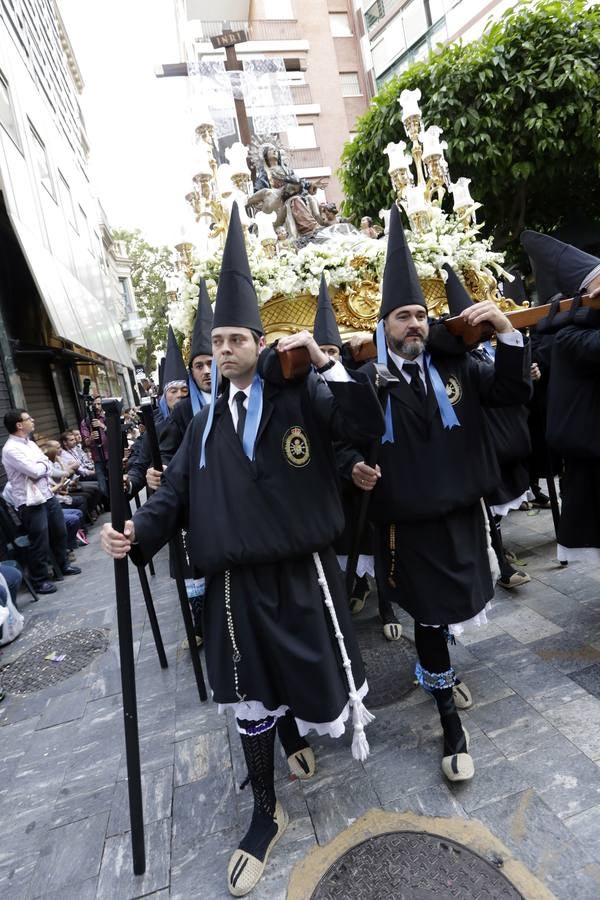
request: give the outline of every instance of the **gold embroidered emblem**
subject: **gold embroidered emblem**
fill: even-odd
[[[462,399],[462,391],[461,384],[455,376],[450,375],[448,381],[445,386],[446,392],[452,406],[456,405]]]
[[[290,464],[295,467],[304,467],[310,460],[310,446],[308,438],[306,434],[300,426],[293,426],[288,430],[284,436],[282,444],[285,457]]]

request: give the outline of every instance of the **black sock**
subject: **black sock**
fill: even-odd
[[[310,746],[308,742],[299,733],[292,711],[290,710],[283,716],[278,718],[276,722],[277,731],[278,735],[287,757]]]
[[[274,786],[274,744],[275,730],[272,724],[268,729],[256,734],[240,734],[254,798],[254,809],[249,829],[239,845],[241,849],[263,861],[270,842],[278,831],[274,819],[276,800]],[[243,729],[256,723],[237,721]]]
[[[393,608],[390,602],[385,602],[380,599],[379,601],[378,608],[379,614],[382,624],[398,624],[398,620],[393,610]]]
[[[191,611],[194,628],[194,632],[196,636],[203,637],[202,620],[204,596],[198,596],[189,598],[190,607]]]

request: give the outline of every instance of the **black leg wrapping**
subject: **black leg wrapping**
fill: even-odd
[[[285,752],[286,757],[309,747],[308,742],[299,733],[292,711],[288,710],[286,714],[278,718],[276,722],[277,732],[280,740]]]
[[[254,797],[254,809],[249,830],[240,843],[240,848],[260,860],[264,859],[267,849],[278,829],[274,821],[276,801],[274,785],[274,748],[275,728],[271,727],[257,734],[240,733],[240,735]],[[238,721],[238,726],[246,727],[252,723]]]
[[[415,622],[415,644],[420,665],[417,669],[417,676],[420,682],[433,696],[437,704],[444,735],[444,756],[466,751],[466,742],[460,719],[454,702],[452,688],[455,678],[451,663],[445,631],[442,627],[427,627]]]

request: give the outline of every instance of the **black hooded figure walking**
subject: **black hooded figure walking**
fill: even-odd
[[[549,372],[546,435],[550,450],[564,459],[564,475],[561,482],[562,502],[557,539],[557,556],[562,561],[583,561],[598,565],[600,561],[600,396],[600,311],[589,308],[576,308],[560,313],[538,325],[538,330],[550,332]],[[530,257],[538,283],[549,284],[558,296],[571,297],[600,290],[600,259],[551,237],[527,230],[521,237],[521,242]]]
[[[350,459],[356,451],[338,443],[335,448],[341,475],[341,490],[345,521],[345,530],[334,546],[341,567],[345,572],[350,552],[361,498],[347,475]],[[343,341],[340,334],[324,274],[321,278],[317,308],[313,328],[313,336],[322,351],[335,361],[341,361]],[[371,526],[367,525],[361,543],[351,601],[352,614],[358,614],[364,607],[369,590],[367,574],[374,576]]]
[[[369,751],[363,727],[371,718],[361,701],[368,688],[352,627],[341,573],[331,546],[343,527],[343,514],[337,486],[333,440],[366,442],[382,435],[383,417],[369,377],[356,372],[352,379],[341,364],[331,362],[307,331],[281,340],[280,350],[304,348],[316,370],[292,381],[283,380],[277,349],[267,351],[238,212],[234,203],[226,242],[214,313],[212,344],[215,359],[229,386],[218,399],[214,380],[211,404],[192,420],[180,447],[164,474],[164,483],[120,534],[108,527],[101,536],[105,550],[116,557],[130,551],[134,540],[144,558],[158,552],[182,518],[187,518],[189,558],[207,577],[204,617],[207,671],[215,702],[234,710],[254,796],[254,810],[249,830],[230,859],[227,884],[234,897],[248,893],[260,879],[270,851],[287,826],[287,816],[274,794],[274,727],[276,719],[292,708],[301,734],[311,729],[339,737],[350,714],[354,725],[353,754],[363,760]],[[206,510],[212,511],[208,528],[205,521]]]
[[[494,367],[483,369],[467,354],[447,356],[428,345],[429,330],[426,305],[396,205],[392,209],[377,340],[378,359],[400,380],[390,387],[386,412],[386,429],[379,452],[379,467],[371,469],[365,485],[364,465],[355,483],[364,490],[373,489],[369,513],[376,525],[375,564],[378,591],[387,602],[396,602],[415,619],[415,640],[418,662],[416,673],[419,683],[435,697],[445,738],[441,770],[450,781],[471,779],[475,770],[455,703],[456,676],[450,661],[447,640],[449,626],[458,632],[464,622],[482,615],[495,590],[490,566],[496,560],[488,545],[486,519],[481,500],[496,486],[499,476],[497,461],[484,419],[483,405],[509,405],[526,402],[530,392],[529,367],[521,336],[493,303],[484,301],[461,313],[470,324],[489,321],[499,337]],[[374,373],[371,363],[364,367]]]
[[[211,387],[212,349],[211,334],[213,322],[213,310],[204,280],[201,279],[199,285],[199,297],[192,335],[187,376],[189,396],[174,408],[160,435],[160,449],[163,462],[166,466],[178,450],[186,430],[193,417],[211,402]]]

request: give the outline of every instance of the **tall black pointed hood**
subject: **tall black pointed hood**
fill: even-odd
[[[172,328],[169,324],[168,330],[167,345],[164,366],[162,385],[163,393],[172,382],[183,382],[187,385],[188,373]]]
[[[313,329],[313,335],[316,342],[319,346],[328,345],[332,345],[337,346],[341,351],[342,341],[331,302],[327,285],[324,275],[322,274],[321,278],[318,302]]]
[[[443,268],[447,272],[448,276],[445,287],[449,312],[451,316],[458,316],[466,309],[470,308],[473,304],[473,300],[460,280],[452,267],[448,264],[444,264]]]
[[[233,202],[223,256],[214,311],[213,328],[224,327],[242,327],[250,329],[263,336],[264,331],[259,312],[257,296],[253,285],[237,203]]]
[[[420,305],[427,309],[427,305],[423,294],[413,259],[407,244],[397,205],[394,203],[391,209],[385,268],[383,276],[381,306],[379,312],[379,319],[383,318],[399,306]]]
[[[196,315],[193,329],[189,359],[190,366],[195,356],[204,355],[212,356],[212,352],[211,333],[213,325],[213,310],[204,280],[201,279],[199,285],[199,297]]]
[[[600,259],[552,237],[532,231],[524,231],[521,236],[521,243],[528,254],[531,261],[541,302],[546,302],[557,295],[571,297],[585,286],[594,274],[600,274]]]

